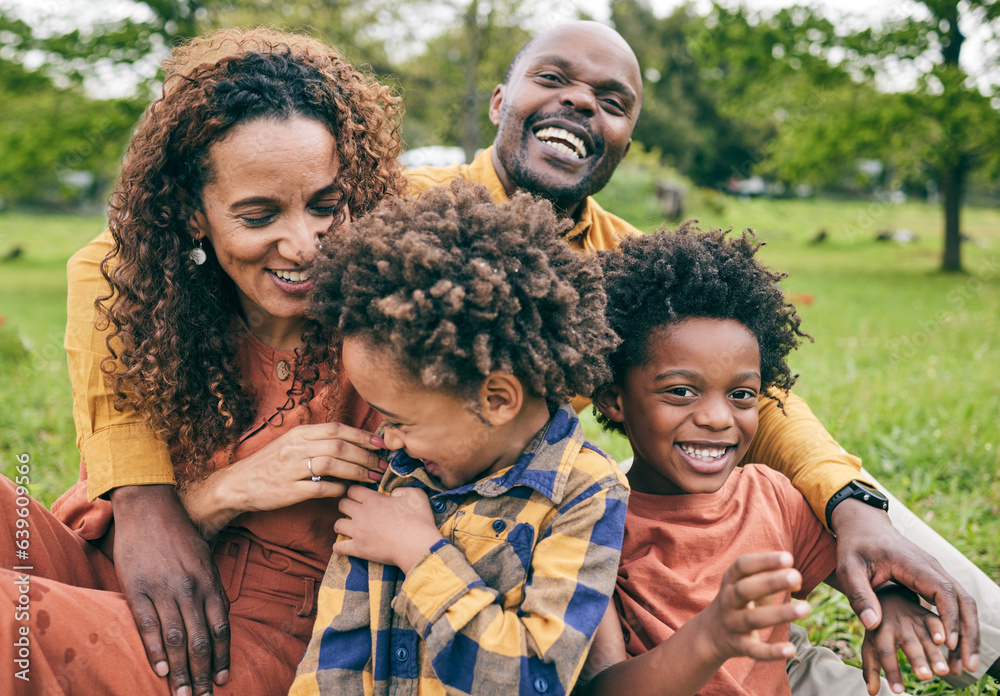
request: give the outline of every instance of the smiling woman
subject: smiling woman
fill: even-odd
[[[214,175],[202,193],[202,207],[192,218],[195,239],[208,239],[223,271],[233,280],[244,319],[254,327],[254,334],[272,348],[293,349],[300,343],[305,320],[306,294],[311,287],[308,271],[317,240],[336,221],[349,219],[349,210],[337,185],[338,166],[336,142],[324,124],[298,116],[287,121],[258,120],[235,127],[232,133],[211,147],[209,153]]]
[[[31,693],[174,694],[271,694],[286,692],[313,625],[316,594],[336,536],[332,528],[347,482],[380,480],[382,440],[371,433],[379,420],[334,365],[331,335],[305,314],[310,267],[321,240],[398,188],[398,101],[388,90],[340,59],[335,51],[306,37],[258,30],[220,32],[174,50],[163,92],[137,126],[110,203],[109,230],[77,253],[69,263],[69,323],[66,337],[84,476],[50,511],[31,502],[33,587],[39,591],[31,624]],[[14,536],[0,533],[0,556],[6,568],[16,565]],[[13,484],[0,479],[0,510],[13,515]],[[0,693],[19,693],[20,684],[4,672]],[[0,643],[15,645],[11,624],[0,622]],[[0,594],[16,586],[4,576]]]

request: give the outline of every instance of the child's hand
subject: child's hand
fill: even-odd
[[[404,573],[408,573],[420,556],[442,537],[436,526],[426,493],[417,488],[400,488],[387,495],[359,486],[351,486],[338,506],[346,516],[335,523],[334,530],[350,539],[340,539],[332,548],[335,553],[352,556],[400,568]]]
[[[735,657],[749,657],[759,660],[783,660],[793,656],[796,648],[790,643],[771,644],[760,639],[757,630],[804,618],[810,610],[806,602],[771,604],[771,595],[801,588],[801,574],[792,568],[793,558],[787,551],[742,555],[725,573],[719,593],[710,605],[681,626],[666,640],[639,656],[628,659],[620,624],[614,606],[608,609],[598,629],[584,674],[594,679],[581,690],[581,694],[695,694],[716,674],[726,660]]]
[[[775,626],[804,618],[809,612],[809,606],[805,602],[770,604],[771,595],[780,592],[798,590],[801,586],[801,575],[792,567],[793,559],[788,551],[742,555],[725,574],[717,598],[696,618],[704,620],[702,624],[720,662],[730,658],[744,656],[765,661],[787,659],[795,654],[795,647],[789,642],[775,644],[761,641],[757,629]]]
[[[897,647],[902,649],[917,677],[922,680],[930,680],[934,673],[945,676],[950,670],[939,646],[945,642],[945,631],[943,622],[937,615],[923,608],[914,598],[912,593],[897,586],[890,586],[877,592],[882,611],[882,621],[876,629],[867,631],[862,646],[862,667],[869,693],[878,693],[880,669],[884,669],[886,677],[893,692],[903,693],[903,686],[897,656]]]

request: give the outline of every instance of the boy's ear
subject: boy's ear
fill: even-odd
[[[621,392],[618,386],[612,386],[607,389],[596,394],[594,398],[594,403],[603,415],[613,422],[621,423],[624,422],[624,416],[621,405]]]
[[[482,415],[492,426],[501,426],[513,419],[520,411],[523,405],[525,396],[523,384],[512,374],[498,371],[490,374],[481,385],[479,393],[479,403]]]

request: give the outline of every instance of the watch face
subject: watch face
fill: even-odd
[[[887,498],[877,489],[864,483],[858,482],[854,482],[859,489],[877,500],[884,502],[887,502]]]
[[[850,497],[854,498],[874,507],[879,507],[887,511],[888,505],[888,499],[881,492],[869,485],[859,482],[853,482],[854,488]]]

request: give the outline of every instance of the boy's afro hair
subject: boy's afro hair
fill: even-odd
[[[344,235],[330,240],[333,247],[320,256],[312,272],[315,282],[311,312],[320,323],[339,330],[341,338],[359,334],[378,346],[390,349],[408,373],[425,386],[471,396],[489,373],[500,370],[517,376],[529,392],[555,402],[577,394],[588,394],[610,378],[604,358],[619,342],[608,327],[600,265],[594,256],[573,252],[561,238],[570,224],[557,218],[550,203],[520,193],[497,205],[484,187],[459,180],[447,187],[434,188],[416,199],[387,199],[371,214],[355,222]]]
[[[733,319],[743,325],[756,337],[760,351],[762,392],[781,403],[779,396],[771,392],[772,387],[786,393],[797,378],[789,370],[786,359],[790,352],[799,345],[799,337],[812,338],[800,331],[800,319],[792,305],[787,303],[777,284],[786,274],[771,272],[754,257],[763,243],[757,242],[751,230],[745,230],[740,236],[728,237],[729,231],[714,230],[703,232],[690,220],[673,232],[665,231],[625,240],[619,249],[600,253],[608,299],[607,311],[610,326],[623,340],[608,358],[612,377],[598,392],[624,384],[626,373],[630,368],[644,364],[649,358],[649,337],[659,329],[689,318]],[[595,408],[598,421],[605,429],[625,434],[623,426],[607,418]]]

